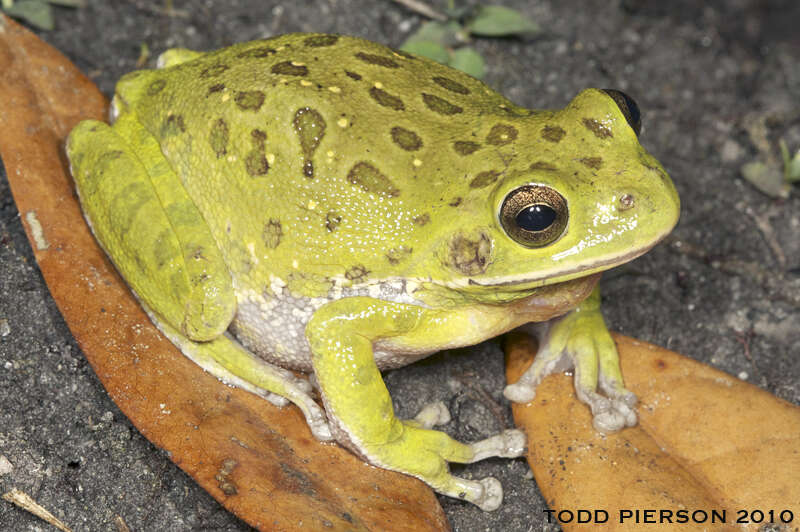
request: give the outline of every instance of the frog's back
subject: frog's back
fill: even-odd
[[[257,271],[264,262],[284,284],[301,263],[303,276],[315,278],[311,290],[305,279],[303,295],[322,295],[338,280],[344,284],[394,275],[430,242],[427,226],[438,217],[467,216],[470,205],[468,195],[492,184],[513,157],[515,142],[525,134],[512,124],[531,112],[514,105],[472,77],[430,61],[357,38],[318,34],[293,34],[272,39],[238,44],[160,71],[141,71],[121,80],[116,93],[160,143],[161,148],[210,224],[218,242],[230,242],[227,254],[235,272]]]

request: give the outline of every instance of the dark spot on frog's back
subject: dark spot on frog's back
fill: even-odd
[[[556,171],[557,167],[550,163],[549,162],[540,160],[533,163],[529,166],[529,169],[534,171],[538,170],[543,171]]]
[[[165,88],[166,84],[166,80],[160,79],[152,82],[148,85],[146,92],[148,96],[154,96],[160,92]]]
[[[662,371],[668,368],[668,365],[665,360],[659,358],[655,360],[654,359],[654,364],[655,368]]]
[[[273,74],[294,76],[306,76],[308,73],[308,68],[304,65],[289,61],[285,61],[271,66],[271,71]]]
[[[355,164],[349,172],[347,178],[350,183],[359,187],[366,192],[391,198],[399,195],[400,191],[388,177],[384,175],[375,167],[367,162],[362,161]]]
[[[349,280],[355,282],[365,281],[369,272],[364,265],[359,264],[349,268],[345,273],[345,278]]]
[[[586,128],[590,131],[597,137],[602,139],[614,137],[611,129],[597,120],[592,118],[584,118],[582,122]]]
[[[331,211],[326,214],[326,225],[325,223],[326,228],[329,232],[333,232],[338,227],[342,220],[342,216],[335,211]]]
[[[453,147],[457,154],[464,156],[469,155],[473,153],[478,150],[481,146],[480,144],[475,142],[469,141],[456,141],[453,143]]]
[[[283,235],[281,222],[277,219],[270,218],[266,225],[265,225],[262,234],[262,238],[267,248],[272,249],[276,248],[279,244]]]
[[[220,118],[212,124],[209,136],[209,143],[216,156],[218,159],[226,155],[230,135],[227,123],[224,119]]]
[[[397,111],[401,111],[405,110],[405,106],[403,102],[400,98],[389,93],[381,88],[372,86],[369,91],[370,96],[380,105]]]
[[[422,93],[422,98],[425,105],[432,111],[436,113],[448,116],[458,114],[463,112],[463,108],[451,103],[444,99],[434,95],[426,93]]]
[[[382,67],[387,68],[399,68],[400,65],[392,59],[384,56],[362,52],[355,53],[356,58],[365,63]]]
[[[491,241],[485,233],[481,232],[479,234],[470,236],[462,234],[457,234],[450,240],[449,245],[446,265],[459,272],[466,275],[476,275],[484,272],[490,263],[491,248],[492,246]]]
[[[393,53],[405,59],[412,60],[416,60],[419,58],[409,53],[399,49],[391,48],[392,53]]]
[[[216,64],[206,68],[200,72],[199,76],[204,79],[211,78],[218,76],[230,68],[224,64]]]
[[[169,114],[162,124],[161,131],[161,136],[166,137],[173,136],[185,132],[186,129],[183,117],[182,115],[175,115]]]
[[[236,104],[240,109],[250,111],[258,111],[261,107],[265,99],[265,94],[261,91],[238,91],[234,99]]]
[[[542,129],[541,134],[542,138],[548,141],[555,143],[559,142],[566,134],[566,131],[562,128],[558,126],[553,126],[547,125]]]
[[[465,95],[470,94],[470,90],[464,86],[457,82],[448,78],[440,76],[435,76],[437,77],[432,78],[435,83],[449,91],[460,94]]]
[[[507,124],[496,124],[491,129],[486,139],[486,142],[491,145],[500,146],[508,144],[516,140],[518,136],[518,131],[514,126]]]
[[[461,205],[463,201],[463,197],[455,197],[447,204],[452,207],[457,207]]]
[[[324,47],[331,46],[337,43],[339,39],[339,35],[315,35],[307,38],[303,41],[303,44],[308,47]]]
[[[603,161],[601,157],[588,157],[580,159],[581,163],[590,168],[597,170],[601,168]]]
[[[500,175],[500,172],[495,170],[491,170],[489,171],[484,171],[479,173],[470,181],[469,186],[472,188],[482,188],[487,186],[493,183],[497,180]]]
[[[431,218],[429,213],[424,213],[424,214],[416,216],[413,220],[414,225],[423,226],[427,225],[430,221],[430,217]]]
[[[406,151],[416,151],[422,147],[423,143],[420,137],[413,131],[400,127],[393,127],[391,130],[391,137],[395,144],[396,144]]]
[[[276,50],[270,47],[266,46],[263,46],[249,49],[237,54],[236,58],[249,59],[261,59],[269,57],[277,52]]]
[[[298,136],[303,154],[303,174],[309,178],[313,178],[314,174],[313,155],[320,144],[325,134],[326,128],[326,122],[323,116],[315,109],[308,107],[304,107],[297,110],[294,117],[293,124],[295,131]]]
[[[221,83],[217,83],[208,87],[207,93],[207,97],[211,95],[212,94],[223,91],[225,89],[225,85]]]
[[[361,75],[355,72],[345,70],[345,74],[352,79],[358,81],[362,79]]]
[[[408,247],[402,246],[398,246],[400,247],[390,249],[385,255],[387,259],[390,264],[394,265],[398,264],[409,257],[412,253],[413,249]]]
[[[249,175],[253,177],[262,176],[267,174],[270,167],[265,155],[267,134],[263,131],[258,129],[251,130],[251,139],[253,147],[247,154],[244,161],[246,170]]]

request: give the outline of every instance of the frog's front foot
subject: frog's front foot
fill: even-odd
[[[530,402],[535,396],[535,388],[543,378],[549,374],[574,369],[574,382],[577,398],[591,408],[594,429],[604,433],[611,433],[637,424],[637,416],[635,410],[636,396],[624,387],[616,347],[606,328],[598,309],[584,308],[545,323],[533,324],[524,327],[525,331],[537,337],[540,347],[533,363],[517,382],[506,386],[504,396],[511,401],[522,403]]]
[[[379,446],[361,444],[356,450],[373,464],[389,469],[401,471],[421,479],[440,493],[472,503],[486,511],[495,510],[502,504],[503,490],[499,481],[491,476],[478,480],[470,480],[452,475],[449,470],[448,462],[471,463],[490,457],[514,458],[524,455],[526,438],[522,430],[510,429],[491,437],[469,444],[460,443],[443,432],[420,428],[416,421],[400,422],[401,434],[395,433],[397,437],[391,441]],[[342,442],[352,448],[354,441]]]

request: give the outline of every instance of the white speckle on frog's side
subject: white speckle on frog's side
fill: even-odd
[[[46,239],[41,225],[36,216],[35,211],[28,211],[25,215],[25,219],[29,227],[36,245],[37,249],[41,251],[49,249],[49,244]]]

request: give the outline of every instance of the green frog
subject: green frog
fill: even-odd
[[[576,395],[592,409],[595,428],[610,432],[636,423],[635,396],[624,387],[617,352],[599,311],[598,273],[643,254],[671,230],[680,214],[677,193],[664,168],[639,144],[640,113],[634,101],[618,90],[586,89],[561,110],[531,110],[519,107],[474,78],[427,59],[356,38],[323,34],[291,34],[204,53],[175,48],[162,55],[158,69],[131,72],[117,83],[109,124],[84,120],[70,134],[66,148],[84,212],[94,234],[160,330],[192,360],[219,378],[279,404],[294,403],[303,413],[314,437],[337,442],[372,464],[418,477],[437,491],[492,511],[502,503],[502,488],[495,478],[471,480],[451,475],[448,462],[469,463],[491,456],[516,457],[524,453],[525,435],[515,429],[466,445],[433,428],[450,418],[441,403],[408,420],[397,419],[380,371],[402,366],[440,350],[470,345],[530,323],[540,340],[540,353],[523,378],[504,389],[510,401],[531,401],[538,381],[551,372],[574,367]]]

